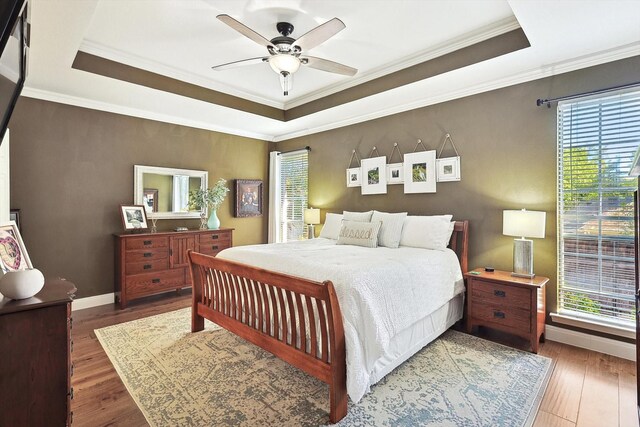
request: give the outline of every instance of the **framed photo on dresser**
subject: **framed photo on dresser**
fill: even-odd
[[[10,271],[23,270],[29,268],[33,268],[31,262],[17,226],[14,221],[9,221],[4,223],[0,224],[0,269],[5,273]]]
[[[143,230],[148,228],[145,205],[121,205],[121,215],[124,229],[128,231],[129,230]]]

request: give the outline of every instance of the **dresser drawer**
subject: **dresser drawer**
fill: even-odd
[[[470,311],[470,316],[481,321],[488,326],[504,329],[515,329],[522,333],[528,333],[531,329],[531,314],[530,310],[526,310],[513,307],[490,305],[486,305],[479,301],[475,301],[471,304]]]
[[[126,252],[126,264],[142,262],[147,261],[168,259],[169,253],[169,248],[156,248],[158,249],[139,250]]]
[[[500,307],[511,307],[523,309],[528,311],[531,307],[531,291],[527,289],[493,283],[488,281],[474,280],[472,283],[472,287],[471,291],[474,301],[481,300],[486,304],[492,305],[496,305]]]
[[[144,249],[161,248],[167,248],[169,245],[169,238],[166,236],[143,236],[139,237],[126,238],[125,242],[125,249],[128,250]]]
[[[148,273],[135,275],[126,277],[126,283],[127,291],[131,296],[152,294],[157,292],[161,292],[164,290],[183,287],[185,282],[184,269],[175,269],[171,270],[167,270],[155,273]]]
[[[198,235],[197,243],[200,245],[218,244],[219,245],[226,245],[225,248],[230,246],[231,242],[231,233],[227,231],[212,231],[210,232],[203,232]]]
[[[148,259],[147,261],[139,262],[130,262],[126,264],[125,269],[125,275],[132,275],[144,273],[155,272],[163,270],[167,270],[169,267],[169,261],[167,257],[160,259]]]
[[[216,243],[200,244],[196,247],[196,251],[205,254],[214,256],[222,250],[231,247],[227,244],[222,244],[218,242],[214,242]]]

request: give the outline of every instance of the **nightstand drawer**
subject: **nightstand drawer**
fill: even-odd
[[[528,311],[531,307],[531,290],[511,286],[498,284],[491,282],[479,280],[474,280],[472,283],[471,293],[474,301],[481,300],[488,305],[497,305],[500,307],[511,307],[523,309]]]
[[[516,329],[521,332],[526,333],[530,332],[531,328],[531,314],[529,310],[525,310],[512,307],[489,305],[484,305],[475,300],[470,309],[470,316],[481,321],[489,326],[506,328],[511,329]]]

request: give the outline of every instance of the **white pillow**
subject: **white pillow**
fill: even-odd
[[[378,245],[391,248],[398,248],[402,234],[403,225],[406,217],[407,217],[407,212],[401,213],[389,213],[374,211],[370,222],[382,222],[378,239]]]
[[[372,248],[377,248],[378,234],[381,226],[381,222],[368,222],[343,220],[339,235],[337,242],[338,245],[354,245]]]
[[[365,212],[355,212],[343,211],[343,219],[346,220],[351,221],[370,222],[373,212],[373,210]]]
[[[435,216],[407,216],[405,219],[399,246],[404,246],[440,250],[444,250],[447,248],[453,229],[454,224],[451,220],[453,215],[439,215]]]
[[[337,240],[339,235],[342,224],[343,214],[327,213],[326,216],[324,225],[320,232],[319,237]]]

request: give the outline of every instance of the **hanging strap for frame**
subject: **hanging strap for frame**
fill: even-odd
[[[398,146],[398,143],[394,143],[394,148],[393,146],[392,152],[389,158],[389,164],[391,164],[393,162],[391,161],[395,152],[397,151],[400,157],[400,162],[403,162],[403,156]]]
[[[416,146],[414,148],[413,152],[416,152],[418,147],[418,146],[422,145],[423,149],[426,151],[427,151],[427,147],[424,144],[421,139],[418,139],[417,142]]]
[[[457,149],[450,135],[451,134],[446,133],[445,137],[439,152],[436,158],[440,158],[443,151],[446,145],[446,144],[448,140],[451,144],[457,156],[459,157],[459,154]]]
[[[372,158],[373,156],[374,151],[376,153],[379,158],[380,156],[380,155],[376,147],[374,146],[371,151],[370,156],[369,154],[369,158]]]
[[[356,167],[360,167],[360,160],[357,153],[355,149],[352,152],[352,157],[351,155],[350,161],[348,165],[347,169],[350,169],[354,158],[356,159],[358,166]]]

